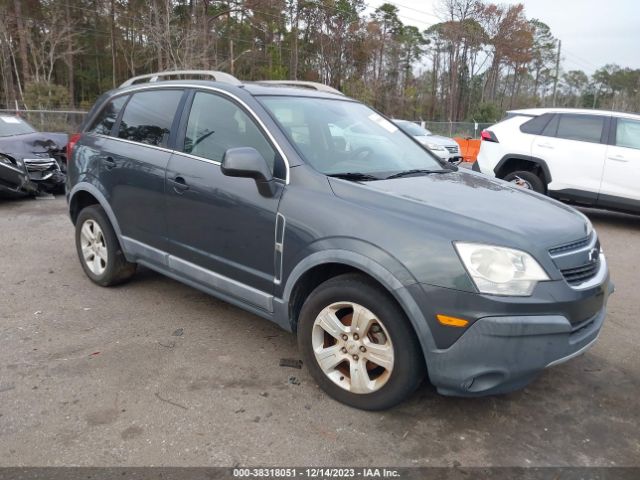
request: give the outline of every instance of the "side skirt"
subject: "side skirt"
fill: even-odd
[[[128,237],[122,236],[122,248],[132,260],[155,271],[257,315],[263,318],[270,320],[287,329],[288,318],[280,319],[280,315],[274,315],[274,296],[204,268]],[[279,307],[278,311],[283,312]]]

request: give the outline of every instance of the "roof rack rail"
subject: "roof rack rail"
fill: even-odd
[[[236,85],[242,85],[242,82],[232,75],[224,72],[209,70],[177,70],[173,71],[165,71],[142,75],[131,78],[121,84],[119,88],[122,88],[146,81],[150,83],[156,82],[160,80],[164,77],[186,76],[201,77],[209,77],[215,81]]]
[[[334,88],[324,84],[317,82],[308,81],[290,80],[264,80],[262,81],[256,81],[257,84],[269,85],[287,87],[303,88],[315,90],[323,92],[336,94],[344,96],[344,94],[338,90]]]

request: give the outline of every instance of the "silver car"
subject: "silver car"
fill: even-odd
[[[463,160],[458,143],[454,139],[442,136],[435,135],[431,132],[413,122],[405,120],[394,120],[394,123],[403,131],[407,134],[413,137],[437,156],[446,161],[458,163]]]

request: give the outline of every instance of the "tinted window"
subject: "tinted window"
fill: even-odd
[[[542,133],[543,136],[555,137],[557,132],[559,120],[560,115],[556,114],[552,114],[552,118],[544,129]]]
[[[125,108],[119,128],[118,136],[124,139],[156,146],[166,146],[178,104],[182,95],[182,91],[176,90],[156,90],[134,94]]]
[[[217,95],[201,92],[197,92],[194,97],[188,121],[184,143],[184,152],[201,157],[221,162],[224,154],[227,149],[238,147],[253,147],[265,158],[273,173],[276,155],[274,150],[263,134],[245,112],[233,102]]]
[[[541,134],[544,129],[547,125],[553,116],[553,114],[544,114],[539,116],[538,116],[531,119],[522,124],[520,127],[521,132],[531,134],[537,135]]]
[[[597,143],[600,142],[605,119],[605,117],[586,115],[572,115],[562,114],[560,116],[557,133],[557,137],[572,140],[591,142]]]
[[[88,130],[88,132],[105,135],[110,135],[113,127],[121,110],[125,103],[128,96],[120,96],[108,102],[96,118]]]
[[[632,120],[619,118],[617,121],[616,134],[616,144],[617,146],[640,149],[640,121],[636,121]]]

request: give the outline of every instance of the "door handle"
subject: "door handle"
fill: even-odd
[[[103,158],[103,161],[107,169],[110,170],[116,167],[118,165],[117,164],[113,158],[114,157],[108,156]]]
[[[173,187],[174,191],[178,194],[183,194],[184,192],[185,191],[189,189],[189,187],[184,178],[180,176],[176,176],[175,178],[171,180]]]
[[[537,146],[543,148],[551,149],[555,148],[550,144],[546,143],[540,144],[542,143],[538,143]]]
[[[628,163],[628,159],[626,159],[621,155],[616,155],[612,156],[609,156],[608,159],[613,161],[626,163],[627,161]]]

